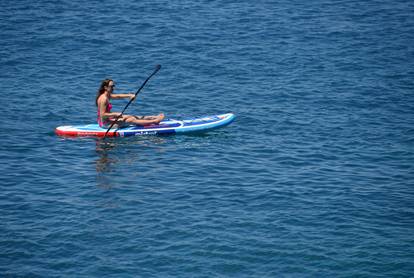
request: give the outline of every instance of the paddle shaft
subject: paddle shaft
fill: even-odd
[[[153,73],[148,77],[137,91],[135,94],[135,97],[131,99],[130,100],[123,110],[122,110],[121,114],[120,114],[116,117],[115,121],[113,121],[109,128],[107,130],[103,138],[104,139],[105,139],[109,131],[123,114],[128,107],[131,103],[136,97],[146,84],[152,76],[153,76],[160,70],[161,66],[162,65],[157,65]]]

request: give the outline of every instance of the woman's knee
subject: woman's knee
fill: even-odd
[[[134,123],[135,119],[135,118],[128,115],[124,117],[123,121],[129,123]]]

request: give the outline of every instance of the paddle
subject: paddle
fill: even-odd
[[[136,97],[138,94],[143,88],[152,76],[153,76],[160,70],[161,66],[162,65],[158,65],[160,64],[156,65],[154,72],[148,77],[137,91],[135,94],[135,97],[131,99],[130,100],[123,110],[122,110],[121,114],[120,114],[116,117],[115,121],[113,121],[109,128],[107,130],[103,138],[104,139],[106,138],[107,134],[109,131],[123,114],[124,112],[128,107],[131,103]]]

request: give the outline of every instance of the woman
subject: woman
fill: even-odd
[[[96,103],[98,111],[98,124],[103,128],[109,128],[113,122],[117,123],[113,125],[118,128],[123,126],[130,125],[142,125],[157,124],[164,119],[164,114],[160,114],[157,116],[143,116],[123,115],[117,119],[117,117],[122,113],[116,112],[111,112],[112,106],[110,102],[111,99],[122,99],[124,98],[135,99],[135,94],[112,94],[115,86],[113,80],[107,79],[102,81],[101,85],[96,97]]]

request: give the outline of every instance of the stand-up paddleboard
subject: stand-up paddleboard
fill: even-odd
[[[203,132],[228,125],[234,120],[235,115],[231,113],[226,114],[190,119],[180,120],[166,119],[155,125],[139,126],[129,126],[117,129],[113,127],[106,135],[108,137],[121,137],[145,135],[159,135],[179,133]],[[106,128],[102,128],[97,124],[87,124],[89,125],[61,126],[56,128],[55,133],[60,136],[69,136],[76,137],[81,136],[104,137],[107,130]]]

